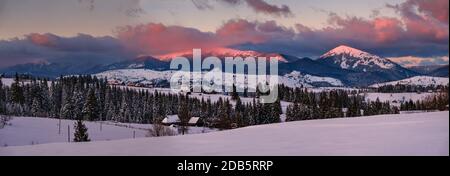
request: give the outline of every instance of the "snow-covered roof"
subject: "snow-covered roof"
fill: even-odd
[[[201,117],[194,117],[190,118],[190,119],[188,123],[189,124],[197,124],[200,118]]]
[[[180,122],[179,117],[178,119],[178,115],[171,115],[163,119],[162,123],[167,124],[173,123],[177,123]]]

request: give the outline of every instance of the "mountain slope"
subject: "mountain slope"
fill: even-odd
[[[416,72],[424,75],[440,77],[448,77],[448,73],[449,67],[448,65],[429,65],[425,66],[418,66],[408,67],[408,69],[410,69]]]
[[[429,73],[430,76],[445,77],[447,77],[448,79],[449,75],[449,65],[445,65],[445,66],[440,67]]]
[[[27,64],[18,65],[2,69],[0,69],[0,73],[4,73],[6,75],[11,76],[17,73],[28,74],[39,77],[44,77],[55,78],[63,75],[86,74],[90,74],[98,72],[98,68],[104,67],[105,66],[100,64],[70,63],[31,63]]]
[[[142,69],[163,70],[168,70],[170,67],[170,62],[164,61],[162,61],[156,58],[149,56],[140,56],[135,59],[121,62],[108,65],[100,69],[99,71],[103,71],[121,69]]]

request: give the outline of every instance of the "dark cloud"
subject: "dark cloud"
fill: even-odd
[[[141,0],[129,0],[123,1],[125,0],[116,1],[113,3],[111,3],[111,0],[78,0],[79,3],[86,6],[86,8],[90,10],[91,12],[95,11],[98,6],[101,6],[115,4],[117,9],[118,10],[124,14],[130,17],[138,17],[143,14],[145,13],[145,11],[141,6]],[[109,4],[104,4],[104,3],[108,3]]]
[[[197,9],[204,10],[208,10],[206,9],[210,10],[214,8],[213,7],[210,3],[209,0],[191,0],[194,5],[195,5]]]
[[[290,17],[293,16],[293,15],[290,9],[287,5],[278,6],[269,4],[263,0],[246,0],[246,4],[247,3],[249,7],[251,7],[254,11],[267,14],[278,16]]]
[[[81,4],[87,5],[87,6],[90,11],[94,11],[95,9],[95,0],[79,0],[77,1]]]
[[[249,7],[254,11],[258,13],[261,13],[278,17],[293,17],[293,14],[291,10],[287,5],[283,5],[279,6],[270,4],[268,3],[264,0],[215,0],[217,1],[228,4],[229,5],[235,6],[243,4],[245,4]],[[197,8],[201,10],[210,9],[214,6],[211,5],[209,0],[192,0],[192,1]]]
[[[74,37],[62,37],[51,34],[30,34],[22,38],[17,38],[9,40],[4,40],[0,41],[0,68],[20,64],[32,62],[75,62],[83,60],[88,60],[93,63],[100,63],[104,64],[130,58],[131,54],[124,50],[121,43],[117,39],[110,37],[94,37],[89,35],[81,34]]]

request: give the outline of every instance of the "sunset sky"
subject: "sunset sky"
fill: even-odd
[[[267,52],[278,52],[303,57],[316,57],[336,46],[343,44],[362,49],[409,65],[438,64],[448,64],[449,24],[448,0],[325,0],[321,1],[313,0],[0,0],[0,67],[39,61],[56,61],[60,58],[82,53],[86,57],[116,60],[132,58],[138,55],[158,55],[201,47],[225,47],[255,50]]]

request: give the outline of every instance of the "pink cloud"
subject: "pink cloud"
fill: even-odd
[[[226,23],[220,28],[216,32],[218,37],[228,40],[224,43],[232,44],[234,43],[237,44],[243,42],[261,43],[266,41],[267,40],[267,36],[266,36],[262,33],[258,32],[256,28],[257,24],[245,20],[239,19],[241,20],[236,20],[230,21]]]
[[[393,9],[397,11],[401,16],[403,22],[407,30],[407,34],[411,38],[415,38],[432,42],[444,42],[448,43],[449,32],[448,31],[448,15],[449,11],[448,6],[448,0],[409,0],[403,3],[395,5],[388,5],[388,7]]]
[[[449,1],[447,0],[410,0],[405,3],[406,4],[410,6],[417,6],[417,10],[420,12],[430,16],[438,20],[443,23],[449,23]]]
[[[277,25],[274,21],[270,21],[262,23],[258,22],[251,22],[241,19],[237,20],[230,20],[223,24],[215,33],[209,32],[203,32],[197,29],[178,26],[168,26],[161,24],[152,23],[135,26],[128,26],[122,27],[117,30],[117,37],[130,49],[143,54],[151,54],[160,55],[179,51],[190,50],[194,48],[208,48],[225,47],[247,43],[258,44],[272,40],[275,38],[292,38],[294,34],[293,30],[287,30],[289,29]]]
[[[401,26],[401,21],[397,19],[391,18],[377,18],[372,22],[373,24],[373,29],[376,35],[375,40],[380,43],[394,42],[395,41],[399,39],[404,31]]]
[[[37,45],[39,45],[49,47],[53,47],[55,44],[54,38],[52,36],[43,34],[33,33],[34,34],[29,34],[27,37],[31,42]]]
[[[448,56],[436,57],[421,57],[409,56],[405,56],[403,57],[395,57],[389,58],[390,60],[399,64],[406,67],[420,66],[423,65],[448,65]]]
[[[244,49],[253,49],[274,52],[278,51],[296,55],[317,55],[329,49],[342,44],[358,47],[381,55],[386,54],[390,56],[413,55],[430,56],[448,54],[448,23],[441,21],[448,17],[448,8],[436,6],[448,3],[440,0],[435,0],[431,3],[423,0],[409,0],[400,4],[387,6],[400,14],[400,18],[377,15],[370,18],[362,18],[354,16],[341,16],[330,12],[328,20],[329,26],[321,29],[313,29],[299,23],[294,26],[296,30],[278,25],[275,21],[260,22],[237,19],[227,21],[214,32],[204,32],[197,29],[179,26],[169,26],[153,23],[123,27],[118,30],[118,37],[128,48],[143,54],[154,54],[159,55],[196,48],[231,47],[238,47]],[[290,10],[283,11],[283,6],[271,5],[262,0],[219,0],[227,4],[236,5],[247,4],[256,11],[265,11],[271,14],[290,12]],[[204,9],[213,8],[206,0],[194,0],[197,6],[207,3]]]
[[[188,48],[199,47],[210,47],[217,45],[214,38],[215,38],[214,34],[200,31],[196,29],[177,26],[166,26],[162,24],[150,23],[142,25],[134,26],[128,26],[119,28],[117,32],[118,33],[118,37],[129,49],[145,54],[164,54],[170,52],[184,50]]]

